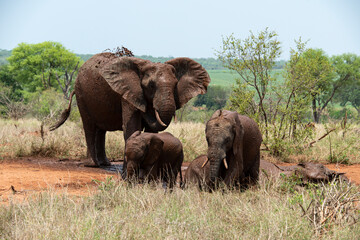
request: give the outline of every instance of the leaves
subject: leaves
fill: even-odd
[[[9,63],[9,70],[13,75],[17,82],[22,85],[23,89],[30,92],[34,92],[40,88],[43,90],[52,87],[59,89],[60,87],[56,79],[56,75],[63,76],[66,72],[70,72],[75,69],[78,62],[80,62],[80,58],[69,51],[59,43],[47,41],[42,43],[32,44],[20,43],[17,47],[13,49],[12,54],[8,59]]]

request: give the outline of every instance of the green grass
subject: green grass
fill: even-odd
[[[218,86],[227,87],[232,87],[232,85],[236,83],[236,79],[240,77],[239,76],[235,71],[227,70],[207,70],[210,76],[211,80],[210,86],[214,85]],[[283,69],[275,69],[271,72],[273,72],[273,77],[274,77],[278,78],[279,82],[283,82],[284,80],[282,74]]]
[[[210,86],[217,86],[228,87],[232,87],[232,85],[236,83],[236,78],[238,78],[238,77],[237,73],[229,70],[207,70],[210,76],[211,80]]]

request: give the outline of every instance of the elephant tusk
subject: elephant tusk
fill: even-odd
[[[205,162],[202,164],[201,168],[203,168],[207,163],[209,159],[207,158]]]
[[[156,109],[155,111],[155,115],[157,120],[163,127],[167,127],[168,126],[164,123],[162,121]]]
[[[228,169],[228,165],[225,157],[223,160],[223,161],[225,168]]]

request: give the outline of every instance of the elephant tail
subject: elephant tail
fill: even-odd
[[[70,98],[68,108],[63,111],[60,118],[54,125],[50,126],[49,130],[52,131],[53,131],[60,127],[68,118],[70,114],[71,110],[71,105],[73,96],[75,93],[75,91],[72,91],[70,95]]]
[[[179,185],[181,189],[184,189],[185,187],[185,182],[183,178],[182,171],[182,167],[183,159],[180,164],[179,169],[180,179],[180,183]],[[182,151],[182,159],[184,158],[184,155]]]

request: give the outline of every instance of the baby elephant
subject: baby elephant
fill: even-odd
[[[203,190],[205,187],[209,185],[210,175],[209,177],[210,169],[210,165],[207,161],[207,156],[205,155],[201,155],[195,159],[191,162],[186,170],[184,179],[185,185],[186,188],[190,185],[195,185],[197,186],[199,190]]]
[[[159,180],[166,184],[171,190],[176,182],[177,175],[180,171],[180,184],[182,185],[181,167],[183,160],[183,148],[181,142],[170,133],[151,133],[135,131],[126,142],[125,154],[125,158],[127,162],[127,180],[137,180],[144,181],[142,180],[152,181]]]

